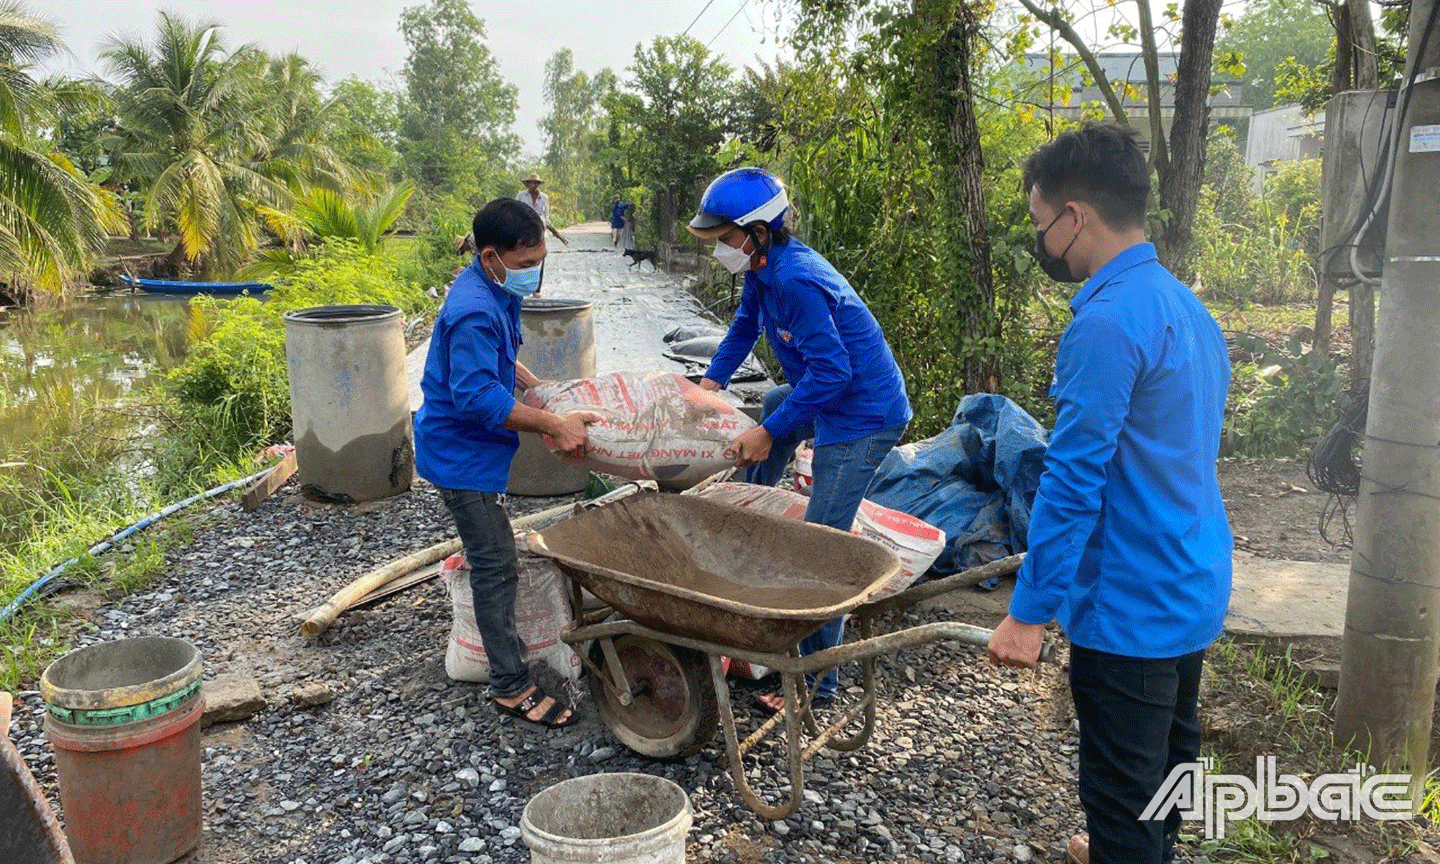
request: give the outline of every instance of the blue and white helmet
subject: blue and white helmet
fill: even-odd
[[[714,239],[724,233],[732,223],[744,226],[760,221],[774,227],[781,227],[790,203],[784,185],[776,176],[762,169],[746,167],[732,170],[715,179],[704,192],[696,215],[687,225],[689,232],[702,239]]]

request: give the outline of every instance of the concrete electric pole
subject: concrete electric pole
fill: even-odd
[[[1399,98],[1389,222],[1357,514],[1335,728],[1337,742],[1369,757],[1372,765],[1413,774],[1417,794],[1429,769],[1428,756],[1440,656],[1440,213],[1435,205],[1440,182],[1440,34],[1437,30],[1436,0],[1412,0],[1408,63]]]

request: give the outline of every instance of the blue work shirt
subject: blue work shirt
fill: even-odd
[[[454,279],[433,328],[421,385],[425,399],[414,420],[416,468],[421,477],[441,488],[502,494],[508,487],[511,463],[518,446],[518,433],[502,428],[514,408],[515,362],[521,340],[519,322],[520,300],[494,284],[475,260]]]
[[[612,210],[610,223],[612,229],[620,229],[624,227],[624,205],[617,203],[612,206]]]
[[[792,237],[768,251],[766,264],[759,272],[747,271],[738,311],[705,376],[723,387],[753,349],[762,328],[794,391],[763,424],[774,438],[783,438],[809,419],[814,421],[816,447],[852,441],[910,421],[912,414],[902,374],[875,318],[849,284],[822,256]]]
[[[1038,624],[1057,619],[1073,643],[1089,649],[1139,658],[1171,658],[1203,649],[1220,634],[1231,591],[1232,538],[1221,496],[1216,464],[1230,371],[1226,344],[1217,323],[1197,298],[1159,263],[1153,246],[1142,242],[1117,255],[1085,283],[1070,304],[1075,317],[1059,343],[1052,394],[1058,412],[1027,534],[1029,552],[1019,571],[1009,613],[1020,622]]]

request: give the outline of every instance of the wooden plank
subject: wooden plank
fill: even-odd
[[[362,598],[349,608],[356,608],[368,605],[414,586],[430,580],[436,577],[442,572],[443,561],[422,568],[384,585]]]
[[[296,472],[298,465],[295,452],[291,451],[267,474],[247,489],[242,498],[243,510],[252,511],[271,496]]]

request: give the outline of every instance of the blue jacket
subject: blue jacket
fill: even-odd
[[[618,203],[612,205],[611,219],[610,224],[612,229],[620,229],[624,227],[625,219],[624,205]]]
[[[518,433],[502,428],[514,407],[515,363],[520,342],[520,300],[499,288],[485,275],[476,258],[453,282],[434,325],[421,384],[425,400],[415,417],[416,468],[421,477],[442,488],[502,494],[508,487],[511,463],[518,446]]]
[[[762,328],[794,391],[763,424],[774,438],[784,437],[806,421],[814,419],[816,446],[852,441],[910,421],[912,414],[903,377],[876,320],[850,285],[823,257],[794,238],[770,250],[767,263],[759,272],[747,271],[739,309],[705,376],[723,386],[753,349]]]
[[[1230,598],[1232,539],[1219,487],[1216,462],[1230,372],[1226,343],[1216,322],[1196,297],[1158,263],[1154,246],[1142,242],[1115,257],[1086,282],[1070,304],[1075,317],[1060,341],[1052,392],[1058,415],[1028,529],[1028,555],[1018,574],[1009,614],[1021,622],[1037,624],[1056,618],[1074,644],[1094,650],[1140,658],[1169,658],[1201,650],[1220,634]]]

